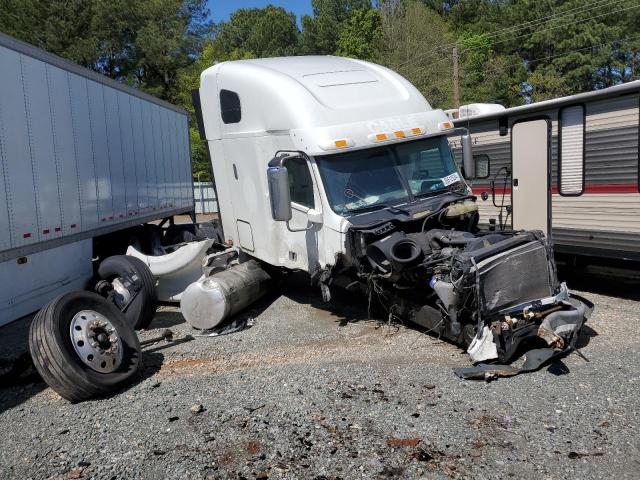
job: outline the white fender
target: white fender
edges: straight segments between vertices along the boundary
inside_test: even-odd
[[[171,253],[159,256],[149,256],[137,251],[132,245],[128,249],[126,254],[140,259],[148,265],[152,273],[158,280],[156,288],[158,299],[162,301],[179,302],[184,291],[190,284],[204,277],[202,267],[202,263],[207,251],[214,242],[213,238],[197,242],[191,242]]]

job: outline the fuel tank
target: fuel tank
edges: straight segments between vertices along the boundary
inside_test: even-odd
[[[271,282],[271,278],[255,259],[239,264],[200,280],[189,285],[182,295],[181,302],[181,310],[184,317],[191,326],[198,329],[211,329],[227,318],[245,308],[263,296],[269,289]]]

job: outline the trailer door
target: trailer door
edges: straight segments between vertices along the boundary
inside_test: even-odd
[[[513,208],[512,217],[512,224],[514,229],[540,230],[548,234],[550,229],[549,174],[550,144],[550,122],[545,119],[516,122],[512,127],[512,204]]]

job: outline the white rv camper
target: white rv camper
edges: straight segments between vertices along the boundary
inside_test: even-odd
[[[565,286],[558,283],[549,247],[542,232],[507,232],[485,235],[477,231],[477,206],[454,160],[447,137],[461,134],[442,110],[433,109],[415,87],[394,71],[363,61],[328,56],[259,59],[220,63],[202,72],[200,89],[194,95],[203,135],[209,147],[217,189],[224,237],[234,247],[210,257],[212,275],[191,285],[182,296],[181,308],[186,320],[201,329],[212,326],[259,296],[273,269],[306,271],[328,302],[335,287],[368,295],[370,305],[379,304],[390,316],[408,319],[446,338],[466,346],[474,361],[497,359],[507,362],[525,336],[538,335],[551,346],[539,360],[570,350],[587,313],[587,304],[569,295]],[[462,134],[464,165],[469,173],[473,167],[470,137]],[[485,375],[474,371],[460,375]]]
[[[537,228],[551,235],[557,251],[561,253],[640,261],[639,119],[640,115],[640,80],[600,90],[487,113],[481,111],[464,116],[462,107],[455,126],[469,129],[473,142],[476,161],[473,193],[482,198],[478,202],[482,222],[498,230],[506,228]],[[454,151],[461,158],[460,143],[453,140]]]

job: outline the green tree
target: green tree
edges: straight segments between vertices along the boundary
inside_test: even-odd
[[[391,1],[383,1],[379,3],[383,21],[383,29],[382,46],[377,61],[401,74],[417,87],[432,105],[438,108],[450,108],[452,104],[452,48],[455,43],[455,37],[448,24],[434,11],[416,0],[407,0],[403,2]]]
[[[468,32],[463,32],[458,39],[457,44],[460,57],[460,80],[461,104],[479,102],[498,103],[509,106],[514,106],[523,103],[522,85],[527,76],[523,62],[517,55],[502,54],[498,53],[492,37],[486,34],[479,34]]]
[[[383,31],[381,16],[377,10],[370,9],[366,10],[356,10],[352,12],[350,16],[343,24],[338,36],[337,47],[337,54],[342,56],[353,57],[365,60],[372,60],[378,56]]]
[[[200,88],[200,74],[217,61],[230,60],[235,60],[249,57],[238,57],[235,49],[229,57],[224,51],[218,39],[210,39],[204,43],[202,51],[198,58],[189,66],[180,71],[176,80],[176,94],[175,102],[189,112],[189,122],[193,178],[205,181],[211,180],[210,174],[211,170],[209,156],[206,144],[199,136],[192,99],[192,90]]]
[[[46,2],[35,0],[0,0],[0,31],[19,39],[59,55],[86,67],[93,68],[96,60],[97,44],[95,39],[91,32],[91,23],[94,12],[94,0],[70,0],[66,1],[54,0]]]
[[[0,30],[37,46],[118,80],[125,82],[168,100],[175,96],[174,83],[178,71],[193,62],[208,29],[206,0],[140,0],[133,2],[126,0],[51,0],[44,2],[29,0],[0,0]]]
[[[629,80],[637,54],[638,9],[632,2],[593,2],[587,3],[577,0],[554,1],[550,0],[523,0],[509,4],[506,13],[510,24],[520,27],[500,34],[499,39],[503,49],[518,55],[524,64],[529,76],[523,84],[523,94],[527,99],[544,98],[565,94],[571,94],[605,87]]]
[[[342,23],[349,19],[352,12],[358,10],[367,10],[372,8],[371,0],[312,0],[313,16],[304,15],[301,20],[302,28],[302,34],[300,42],[300,53],[305,54],[319,54],[323,55],[334,54],[338,47],[339,34],[342,28]]]
[[[264,57],[294,55],[297,51],[299,33],[295,15],[280,7],[270,6],[264,8],[238,9],[231,15],[229,21],[221,23],[218,27],[218,33],[216,39],[225,56],[231,56],[232,52],[236,52],[235,56],[243,57],[243,52],[248,52],[251,56]]]

